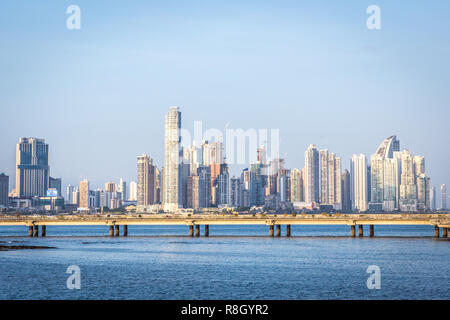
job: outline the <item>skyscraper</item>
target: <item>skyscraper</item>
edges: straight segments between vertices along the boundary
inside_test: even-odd
[[[129,195],[128,200],[131,201],[137,201],[137,183],[135,181],[131,181],[129,185]]]
[[[342,197],[341,195],[342,201],[342,210],[347,212],[352,210],[351,201],[351,194],[350,189],[351,191],[351,179],[350,174],[348,170],[346,170],[342,173],[341,178],[341,191]]]
[[[417,190],[416,181],[414,173],[414,167],[413,158],[408,149],[400,153],[401,168],[400,189],[399,206],[401,211],[417,211]]]
[[[315,145],[311,144],[305,152],[305,181],[304,179],[305,187],[305,198],[306,202],[318,202],[320,196],[319,181],[320,177],[319,170],[319,153]]]
[[[89,199],[90,195],[89,190],[89,181],[86,179],[80,182],[79,204],[79,207],[84,210],[89,210],[90,208],[90,203]]]
[[[48,145],[46,144],[44,139],[28,138],[20,138],[16,148],[16,192],[20,198],[21,197],[45,196],[49,185],[50,170],[48,162]]]
[[[447,205],[447,197],[446,188],[446,184],[442,184],[441,187],[441,205],[440,209],[445,210],[448,208]]]
[[[49,188],[52,189],[56,189],[57,191],[57,195],[58,197],[62,197],[62,179],[60,178],[55,178],[49,177]]]
[[[334,153],[329,153],[328,150],[320,150],[320,165],[321,195],[320,200],[321,204],[333,205],[336,210],[340,210],[342,208],[341,189],[341,160],[338,156],[337,158]]]
[[[436,188],[433,186],[430,191],[430,205],[432,211],[437,210],[436,195]]]
[[[108,192],[112,193],[116,192],[116,184],[113,182],[106,182],[105,185],[105,191]]]
[[[121,201],[127,201],[127,183],[121,178],[120,177],[119,187],[119,191],[121,194]]]
[[[66,203],[71,204],[73,204],[74,203],[73,198],[74,187],[69,184],[66,189],[66,200],[65,198]]]
[[[304,202],[303,178],[303,170],[301,170],[294,168],[291,172],[291,202],[293,203]]]
[[[171,107],[165,118],[165,158],[163,183],[164,183],[163,189],[164,193],[163,195],[164,211],[175,211],[183,207],[183,201],[181,180],[179,167],[182,160],[181,138],[180,134],[181,124],[181,114],[178,107]]]
[[[368,177],[367,172],[367,162],[366,157],[362,154],[356,155],[355,153],[352,157],[350,165],[351,169],[351,195],[352,209],[364,212],[368,210],[368,200],[367,191],[368,193],[367,181]]]
[[[144,206],[153,205],[155,202],[155,169],[152,158],[144,154],[138,157],[138,167],[137,198],[137,204],[140,206]]]
[[[3,173],[1,173],[0,176],[0,207],[8,207],[9,205],[9,176]]]

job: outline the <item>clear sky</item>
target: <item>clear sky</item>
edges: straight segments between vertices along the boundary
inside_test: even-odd
[[[51,176],[63,178],[63,185],[77,185],[81,179],[88,178],[94,188],[103,187],[104,182],[122,177],[128,181],[136,179],[136,157],[143,152],[151,155],[159,167],[163,164],[164,116],[170,106],[179,106],[183,114],[183,127],[192,128],[194,120],[203,120],[205,128],[279,128],[282,140],[281,152],[290,168],[303,167],[305,150],[310,143],[315,143],[319,149],[328,149],[342,157],[343,169],[348,167],[351,153],[363,153],[370,156],[384,138],[396,134],[403,147],[426,158],[426,169],[434,186],[450,182],[449,116],[450,112],[450,1],[361,1],[263,1],[228,0],[224,1],[93,1],[89,0],[53,1],[0,1],[0,169],[11,176],[11,188],[14,184],[15,146],[20,137],[43,137],[50,146]],[[81,30],[68,30],[66,9],[71,3],[81,7]],[[373,3],[381,8],[381,30],[368,30],[366,8]]]

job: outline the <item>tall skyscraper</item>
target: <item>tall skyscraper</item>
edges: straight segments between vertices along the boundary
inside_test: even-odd
[[[205,165],[220,164],[224,164],[223,146],[222,142],[207,142],[206,140],[203,144],[203,164]]]
[[[121,201],[127,201],[127,183],[121,178],[120,177],[119,187],[119,191],[121,194]]]
[[[305,152],[305,198],[306,202],[318,202],[320,197],[319,180],[320,182],[319,157],[319,153],[315,145],[311,144]]]
[[[48,160],[48,145],[46,144],[44,139],[28,138],[20,138],[16,148],[16,192],[19,197],[45,196],[49,185],[50,171]]]
[[[8,207],[9,205],[9,176],[8,176],[2,172],[0,175],[0,207]]]
[[[155,168],[153,165],[153,159],[144,154],[138,157],[138,171],[137,194],[137,204],[140,206],[146,206],[155,204]]]
[[[163,195],[164,211],[175,211],[183,207],[183,197],[182,192],[183,188],[181,182],[181,172],[179,169],[182,158],[181,138],[180,134],[181,124],[181,114],[178,107],[171,107],[165,119],[165,153],[164,176],[163,181],[164,185],[163,189],[164,193]]]
[[[106,182],[105,185],[105,191],[108,192],[112,193],[116,192],[116,184],[113,182]]]
[[[362,154],[356,155],[355,153],[352,157],[350,165],[351,169],[351,195],[352,209],[357,210],[362,212],[367,211],[368,207],[368,195],[367,197],[368,190],[367,181],[368,177],[367,170],[367,161],[366,156]]]
[[[236,177],[232,177],[230,181],[230,206],[235,207],[240,207],[242,206],[241,201],[241,182],[240,178]]]
[[[291,172],[291,202],[293,203],[304,202],[303,177],[303,170],[295,169],[294,168]]]
[[[430,209],[433,211],[437,210],[436,195],[436,189],[434,186],[430,188]]]
[[[341,189],[341,160],[338,156],[337,158],[334,153],[329,153],[328,150],[320,150],[320,165],[321,195],[320,200],[321,204],[333,205],[336,210],[340,210],[342,208]]]
[[[424,173],[420,173],[417,177],[416,179],[417,193],[417,209],[420,211],[428,211],[430,208],[430,178],[425,175]]]
[[[401,211],[417,211],[417,190],[416,181],[414,173],[414,165],[413,158],[408,149],[400,153],[401,168],[400,189],[399,206]]]
[[[73,199],[74,187],[69,184],[66,189],[66,195],[65,202],[69,204],[73,204],[74,203]]]
[[[447,199],[446,184],[442,184],[440,188],[441,190],[441,205],[440,209],[445,210],[448,208],[447,205]]]
[[[58,197],[62,197],[62,179],[60,178],[54,178],[50,177],[49,180],[49,188],[52,189],[56,189]]]
[[[137,201],[137,183],[135,181],[131,181],[129,185],[129,195],[128,200],[131,201]]]
[[[351,201],[351,179],[350,174],[348,170],[346,170],[342,173],[341,178],[341,191],[342,197],[341,195],[342,201],[342,210],[347,212],[352,210]]]
[[[89,185],[89,181],[86,179],[80,182],[80,184],[79,199],[80,197],[79,203],[79,207],[84,210],[89,210],[90,208],[90,201],[89,196],[90,198]]]
[[[206,208],[210,207],[211,203],[211,168],[208,166],[200,166],[198,169],[198,175],[199,179],[198,184],[199,192],[198,190],[199,204],[199,208]]]

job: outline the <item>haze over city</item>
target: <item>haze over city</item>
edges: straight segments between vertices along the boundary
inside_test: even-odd
[[[172,1],[163,3],[138,1],[135,6],[107,6],[85,1],[77,1],[82,10],[82,30],[70,31],[65,26],[67,1],[38,5],[31,1],[0,3],[0,41],[5,49],[0,54],[1,117],[4,121],[0,129],[0,170],[11,176],[10,189],[14,187],[15,147],[20,137],[43,137],[50,146],[49,155],[52,176],[61,177],[64,185],[76,185],[87,177],[94,188],[103,186],[106,181],[136,180],[136,159],[139,154],[148,153],[160,168],[164,163],[164,116],[171,105],[178,105],[183,113],[183,128],[192,129],[194,120],[202,120],[204,128],[280,129],[280,156],[287,160],[286,167],[301,168],[304,164],[304,152],[312,142],[320,149],[329,149],[342,158],[342,169],[348,168],[353,153],[373,154],[382,140],[395,134],[401,142],[401,149],[408,148],[412,153],[424,156],[432,187],[450,182],[448,138],[449,65],[445,62],[450,52],[446,34],[450,21],[437,18],[449,3],[418,1],[406,4],[378,1],[383,10],[382,30],[372,31],[365,27],[367,4],[358,2],[320,4],[286,1],[276,8],[270,1],[210,3]]]

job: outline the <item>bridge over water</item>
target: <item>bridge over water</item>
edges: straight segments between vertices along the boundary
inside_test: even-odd
[[[449,238],[450,214],[327,214],[300,214],[295,216],[291,215],[232,215],[210,214],[195,214],[190,216],[175,214],[155,214],[138,216],[134,215],[102,216],[81,215],[74,216],[70,215],[48,216],[0,216],[0,226],[23,226],[28,227],[28,236],[33,237],[39,237],[39,228],[41,228],[41,237],[46,237],[47,226],[104,226],[108,228],[110,237],[119,236],[121,227],[123,236],[128,236],[128,226],[147,225],[161,226],[174,225],[184,225],[188,227],[190,236],[201,236],[201,225],[204,229],[203,236],[209,236],[209,225],[268,225],[269,236],[282,236],[281,227],[285,225],[285,236],[291,236],[291,225],[345,225],[349,227],[351,237],[356,237],[356,227],[358,227],[358,236],[362,237],[364,233],[364,226],[369,226],[369,237],[375,236],[374,227],[378,225],[427,225],[434,226],[434,237],[440,237],[442,228],[442,237]]]

